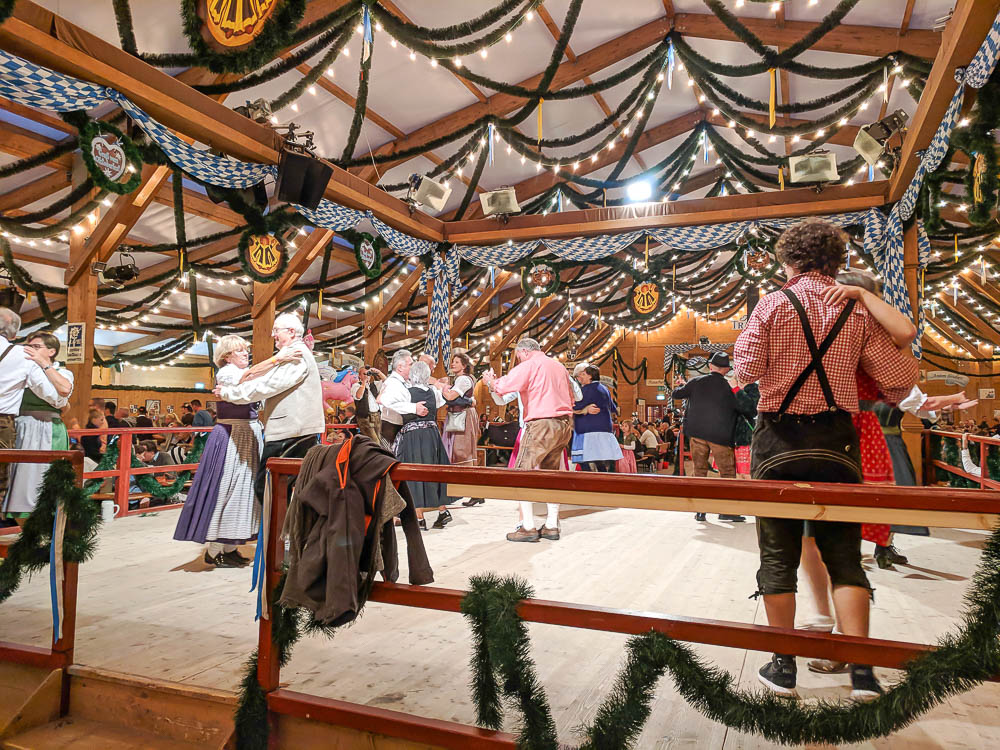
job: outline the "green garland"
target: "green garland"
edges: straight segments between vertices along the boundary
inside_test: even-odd
[[[359,269],[363,275],[365,280],[362,287],[367,285],[368,280],[380,277],[382,273],[382,251],[387,246],[385,241],[381,236],[363,232],[358,232],[352,229],[348,229],[338,232],[342,237],[352,244],[356,261]],[[368,242],[374,250],[375,255],[374,262],[369,266],[363,262],[361,254],[361,247],[364,242]],[[320,278],[320,284],[326,284],[325,270],[329,265],[329,250],[323,260],[324,270]],[[332,243],[328,246],[332,248]]]
[[[73,136],[51,147],[32,156],[28,156],[0,167],[0,178],[19,174],[49,162],[65,154],[73,152],[78,146],[79,137]]]
[[[23,577],[42,570],[48,563],[56,508],[61,505],[67,521],[63,545],[63,558],[65,562],[80,563],[90,560],[96,548],[96,538],[101,524],[100,507],[90,501],[76,484],[76,474],[71,464],[64,458],[52,462],[45,472],[34,509],[28,517],[17,540],[8,548],[6,559],[0,560],[0,603],[7,600],[17,589]]]
[[[135,483],[141,490],[157,499],[169,499],[174,497],[182,490],[184,485],[191,478],[193,471],[186,470],[178,473],[174,481],[166,485],[162,485],[151,475],[134,475]],[[108,447],[94,471],[109,471],[117,468],[119,453],[119,441],[115,438]],[[185,458],[185,463],[198,463],[203,452],[209,433],[197,433],[194,438],[191,449]],[[84,491],[87,497],[91,497],[104,482],[103,478],[90,479],[85,485]],[[133,453],[131,459],[131,468],[141,468],[145,466],[135,455],[136,442],[133,442]],[[122,389],[115,386],[115,390]]]
[[[815,705],[802,705],[768,694],[738,689],[735,679],[725,671],[706,665],[690,648],[656,631],[629,638],[625,664],[591,725],[582,729],[587,739],[580,747],[590,750],[615,750],[631,747],[648,718],[658,679],[668,670],[685,700],[710,718],[736,730],[759,735],[782,744],[852,743],[883,737],[905,727],[934,706],[993,677],[1000,668],[1000,529],[988,539],[970,591],[966,595],[966,609],[958,631],[941,639],[936,650],[911,661],[902,680],[871,703],[837,703],[822,701]],[[473,633],[472,686],[479,724],[494,730],[502,729],[503,709],[501,698],[516,700],[524,721],[519,731],[518,748],[555,750],[558,746],[545,693],[535,677],[526,626],[516,610],[520,601],[534,597],[531,587],[521,579],[487,574],[474,576],[460,607]]]
[[[0,0],[0,24],[4,21],[12,14],[16,0]]]
[[[538,298],[547,297],[557,292],[560,288],[561,284],[559,272],[559,264],[549,259],[529,259],[519,270],[521,290],[529,297]],[[537,266],[544,266],[553,270],[552,279],[549,284],[543,287],[537,287],[530,278]]]
[[[120,129],[106,121],[88,119],[80,129],[80,138],[81,156],[90,176],[101,189],[121,195],[130,193],[139,187],[142,179],[142,156],[135,144]],[[115,135],[123,150],[127,161],[133,168],[133,173],[123,182],[111,181],[95,163],[91,150],[91,145],[94,139],[105,134]]]

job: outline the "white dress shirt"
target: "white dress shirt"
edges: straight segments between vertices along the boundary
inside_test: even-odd
[[[656,449],[658,445],[657,435],[647,428],[640,437],[640,442],[646,449]]]
[[[397,371],[393,371],[384,382],[380,393],[376,401],[381,406],[382,420],[391,424],[402,424],[402,414],[416,414],[416,405],[412,400],[409,390],[409,384]]]
[[[376,398],[371,392],[371,388],[363,386],[359,380],[351,386],[350,393],[353,400],[360,400],[363,391],[367,396],[367,400],[369,412],[374,413],[378,411],[379,407]],[[371,380],[369,380],[369,385],[374,386]]]
[[[14,345],[0,363],[0,414],[17,415],[19,411],[23,392],[27,388],[40,398],[56,408],[64,408],[68,402],[68,398],[60,396],[55,387],[37,364],[28,358],[23,347],[19,345]],[[4,337],[0,335],[0,354],[7,350],[11,343]]]

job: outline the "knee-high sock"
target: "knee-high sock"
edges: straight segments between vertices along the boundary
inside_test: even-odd
[[[208,554],[212,557],[214,557],[221,553],[226,553],[234,551],[237,549],[237,545],[230,545],[217,542],[209,542],[206,546]]]
[[[559,504],[549,503],[547,506],[547,516],[545,525],[549,528],[554,529],[558,528],[559,524]]]

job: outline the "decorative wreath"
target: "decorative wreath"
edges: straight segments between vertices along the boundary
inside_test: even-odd
[[[779,265],[765,241],[754,235],[747,233],[738,241],[735,256],[735,265],[737,270],[744,278],[759,282],[770,278],[779,270]]]
[[[345,230],[341,234],[353,244],[356,261],[361,272],[369,279],[377,278],[382,273],[382,250],[388,245],[382,237],[365,232],[357,232],[353,230]]]
[[[530,261],[522,266],[520,274],[522,290],[528,295],[534,297],[547,297],[557,292],[561,284],[558,270],[550,260],[539,259]]]
[[[636,281],[629,292],[628,297],[628,306],[633,315],[641,319],[649,319],[658,314],[663,307],[665,300],[665,294],[661,285],[652,278],[644,278]]]
[[[243,272],[256,281],[263,283],[270,283],[280,278],[288,264],[288,257],[287,246],[277,233],[259,232],[249,227],[241,236],[238,248],[238,255]]]
[[[105,190],[121,195],[130,193],[137,189],[141,182],[141,169],[143,161],[139,150],[127,135],[112,124],[102,121],[89,119],[80,131],[80,145],[83,162],[96,185]],[[115,136],[126,160],[125,173],[129,177],[123,182],[110,179],[96,163],[92,153],[94,140],[99,138],[103,141],[105,135]],[[132,166],[132,173],[128,173],[128,166]]]

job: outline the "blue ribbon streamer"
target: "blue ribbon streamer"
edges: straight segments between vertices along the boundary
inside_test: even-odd
[[[363,63],[367,61],[371,55],[373,41],[373,37],[370,14],[366,4],[363,8],[363,36],[362,59]]]
[[[260,591],[264,584],[263,558],[264,546],[263,533],[264,519],[262,510],[257,536],[257,540],[252,575],[252,582],[250,592],[258,592],[255,597],[256,601],[256,611],[254,621],[257,622],[261,618],[262,610]]]
[[[668,46],[667,61],[667,71],[668,69],[667,77],[668,89],[672,89],[672,81],[675,64],[675,54],[673,42],[671,41]]]
[[[60,630],[60,619],[58,601],[58,590],[55,554],[57,533],[56,529],[58,521],[59,509],[57,504],[54,516],[50,546],[49,561],[50,595],[52,611],[53,633],[55,638],[58,639]]]
[[[488,163],[492,166],[494,162],[494,124],[489,122],[487,135],[488,141]]]

